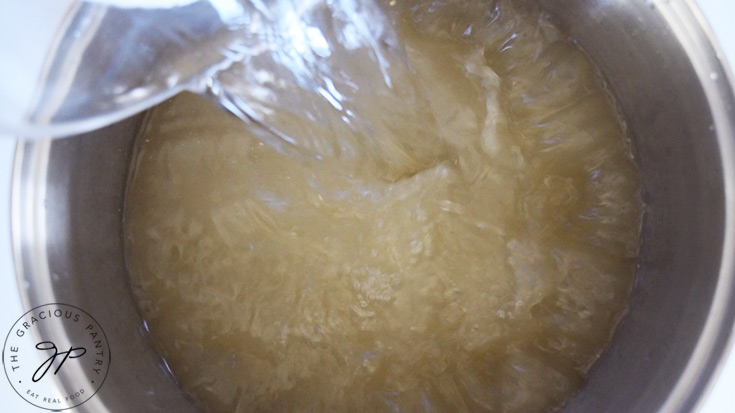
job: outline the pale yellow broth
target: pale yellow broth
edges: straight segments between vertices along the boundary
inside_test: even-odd
[[[379,137],[369,147],[316,160],[281,152],[254,136],[253,128],[197,96],[184,93],[154,109],[140,141],[127,196],[125,218],[128,263],[134,293],[151,333],[179,383],[206,411],[450,411],[537,412],[558,408],[579,389],[590,366],[605,347],[627,303],[634,278],[641,214],[638,173],[615,109],[589,58],[537,11],[502,3],[491,24],[486,23],[490,1],[468,6],[449,2],[433,11],[419,3],[395,10],[395,20],[428,107],[426,125],[435,125],[436,136],[406,133],[400,143]],[[412,143],[429,150],[416,154],[404,149]],[[398,125],[409,132],[415,125]]]

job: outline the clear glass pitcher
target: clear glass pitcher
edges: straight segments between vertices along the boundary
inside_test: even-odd
[[[389,23],[379,7],[369,1],[345,0],[282,0],[272,1],[250,0],[45,0],[34,2],[12,0],[1,7],[7,23],[1,29],[0,64],[0,132],[31,138],[61,137],[80,133],[108,125],[152,106],[184,90],[208,95],[241,118],[267,125],[275,107],[288,110],[313,106],[317,112],[331,110],[339,113],[334,119],[345,119],[345,114],[353,113],[348,106],[355,94],[379,94],[388,91],[395,98],[395,79],[407,73],[407,68],[395,63],[399,48]],[[357,72],[370,87],[355,87],[354,76]],[[290,137],[272,127],[269,131],[288,143]]]

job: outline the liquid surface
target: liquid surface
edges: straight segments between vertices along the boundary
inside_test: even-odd
[[[390,119],[367,140],[328,126],[331,120],[290,115],[270,118],[268,125],[296,137],[289,150],[267,140],[257,125],[247,125],[194,95],[181,95],[155,109],[140,141],[126,203],[127,255],[134,292],[152,335],[182,387],[209,411],[466,411],[531,412],[555,409],[578,390],[587,371],[604,348],[629,298],[638,246],[641,207],[636,169],[615,111],[587,57],[538,12],[509,3],[419,2],[389,9],[413,72],[410,104],[401,105],[400,95],[378,101],[353,92],[350,103],[369,119]],[[305,148],[310,156],[294,156]]]

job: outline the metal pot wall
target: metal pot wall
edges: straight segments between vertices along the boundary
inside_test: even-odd
[[[646,205],[637,278],[630,308],[614,335],[613,342],[593,368],[582,391],[562,410],[566,412],[686,412],[695,409],[728,346],[735,315],[735,290],[733,256],[735,249],[735,104],[732,81],[702,16],[689,0],[593,0],[558,0],[539,2],[583,48],[600,69],[620,107],[642,175],[642,195]],[[107,128],[68,139],[19,143],[17,150],[12,199],[13,237],[18,280],[25,308],[56,302],[75,305],[93,314],[106,331],[113,357],[107,381],[96,396],[78,408],[82,411],[197,411],[195,407],[179,389],[165,364],[150,344],[147,329],[136,309],[127,280],[122,237],[122,214],[126,181],[133,154],[133,145],[145,115],[138,115]],[[62,385],[71,380],[69,374],[58,377]]]

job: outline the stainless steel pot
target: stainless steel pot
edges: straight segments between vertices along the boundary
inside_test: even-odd
[[[626,121],[642,175],[643,195],[646,206],[637,280],[629,313],[622,321],[608,350],[594,367],[582,392],[565,408],[565,412],[686,412],[695,410],[729,345],[735,314],[735,288],[733,254],[735,250],[735,102],[732,78],[703,18],[691,0],[558,0],[539,2],[586,51],[604,75]],[[136,310],[127,282],[122,237],[122,213],[127,173],[131,163],[133,143],[144,116],[139,115],[102,130],[64,140],[27,142],[18,144],[12,195],[13,238],[18,281],[26,308],[56,301],[75,305],[93,314],[106,331],[113,357],[108,379],[97,395],[79,408],[83,411],[193,411],[197,410],[177,387],[164,362],[149,344],[147,329]]]

